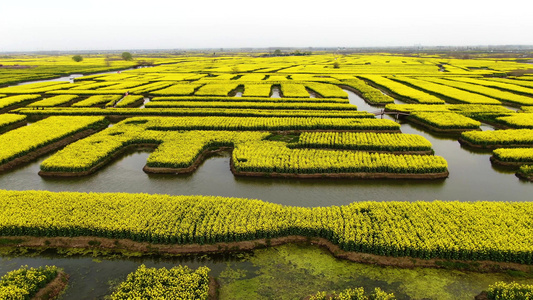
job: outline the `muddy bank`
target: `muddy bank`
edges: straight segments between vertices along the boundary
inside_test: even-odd
[[[114,239],[95,237],[32,237],[28,236],[14,237],[0,237],[5,240],[13,240],[13,243],[3,244],[0,248],[25,249],[34,249],[38,250],[63,248],[88,249],[101,250],[113,253],[138,253],[144,255],[162,255],[175,256],[191,254],[210,254],[251,251],[251,250],[293,243],[297,243],[313,245],[327,249],[335,257],[355,262],[384,266],[390,266],[404,268],[426,267],[433,268],[442,268],[461,269],[482,272],[499,272],[507,270],[516,270],[526,272],[531,272],[531,266],[523,264],[487,261],[468,261],[435,259],[424,259],[408,257],[393,257],[357,252],[348,252],[324,238],[311,238],[297,235],[284,237],[268,239],[260,239],[248,241],[210,244],[187,244],[183,245],[173,244],[152,244],[145,242],[137,242],[127,239]]]

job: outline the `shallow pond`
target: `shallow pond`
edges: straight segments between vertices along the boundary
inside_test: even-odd
[[[55,265],[64,269],[70,276],[69,286],[61,299],[102,299],[111,293],[111,287],[124,280],[129,272],[133,272],[139,265],[144,264],[148,267],[169,268],[180,264],[195,268],[205,265],[211,269],[210,275],[217,278],[220,284],[220,300],[233,299],[299,299],[322,290],[331,292],[356,287],[364,287],[368,292],[378,287],[390,293],[395,293],[398,299],[471,299],[496,281],[517,281],[527,283],[533,283],[532,279],[511,276],[507,274],[483,274],[440,269],[402,269],[362,264],[336,259],[327,251],[313,246],[289,244],[247,253],[222,256],[210,256],[167,258],[110,259],[94,257],[75,256],[69,257],[47,254],[34,257],[23,256],[17,257],[3,257],[0,261],[0,274],[16,269],[23,265],[34,267],[45,265]]]

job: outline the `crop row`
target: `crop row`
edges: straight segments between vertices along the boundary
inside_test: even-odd
[[[20,268],[10,272],[0,278],[0,299],[10,300],[21,299],[33,299],[33,296],[42,288],[57,277],[59,270],[56,266],[50,266],[35,268],[28,268],[28,266],[23,266]]]
[[[282,93],[284,97],[298,97],[309,98],[310,96],[309,92],[306,90],[305,86],[301,84],[287,83],[281,83],[281,93]]]
[[[86,99],[73,104],[72,107],[90,107],[100,105],[100,106],[105,105],[109,103],[115,103],[123,97],[120,95],[96,95],[94,96],[89,97]]]
[[[333,118],[364,118],[375,119],[375,115],[364,111],[349,110],[345,111],[339,110],[307,110],[257,109],[230,109],[214,108],[210,109],[206,108],[145,108],[141,109],[137,108],[118,108],[124,102],[122,101],[117,104],[117,108],[108,108],[104,109],[92,107],[88,108],[75,108],[63,107],[39,109],[22,108],[17,110],[18,113],[24,114],[30,116],[56,116],[60,115],[69,116],[88,115],[105,116],[107,115],[128,117],[131,116],[203,116],[208,117],[212,116],[227,117],[306,117]]]
[[[248,97],[244,95],[241,97],[216,97],[204,96],[200,97],[196,96],[179,96],[171,97],[173,96],[159,97],[153,97],[150,101],[178,101],[191,102],[195,101],[204,102],[228,102],[226,101],[235,102],[239,101],[248,102],[265,102],[284,103],[288,102],[293,103],[293,102],[300,103],[338,103],[347,104],[350,102],[344,98],[291,98],[287,97],[279,98],[267,97],[269,96],[261,97]]]
[[[462,132],[461,139],[470,143],[478,146],[492,148],[490,147],[519,146],[533,146],[533,130],[529,129],[510,129],[506,130],[482,131]]]
[[[8,108],[19,105],[22,105],[33,102],[36,99],[40,98],[41,96],[37,94],[30,94],[26,95],[21,95],[11,96],[3,98],[0,98],[0,110]]]
[[[152,91],[151,94],[156,95],[192,95],[196,90],[202,86],[204,85],[202,84],[185,83],[181,83],[179,84],[175,84],[160,90]]]
[[[381,91],[367,84],[362,80],[354,78],[355,79],[346,80],[342,81],[342,84],[352,88],[358,91],[361,95],[363,99],[371,104],[382,105],[388,104],[390,103],[394,103],[394,99],[391,97],[382,93]]]
[[[208,272],[211,270],[207,267],[203,267],[193,270],[186,266],[177,266],[169,269],[163,268],[158,269],[154,268],[148,268],[144,265],[140,265],[135,272],[128,274],[126,280],[120,284],[110,297],[111,300],[148,299],[186,299],[207,300],[209,292],[209,277]]]
[[[0,135],[0,165],[27,154],[35,150],[84,130],[100,128],[108,123],[104,117],[71,117],[58,116],[51,117],[35,123],[29,126],[19,128]]]
[[[504,82],[500,82],[492,80],[487,80],[474,78],[464,77],[460,77],[458,78],[454,78],[454,80],[471,83],[473,84],[492,87],[498,89],[503,90],[507,90],[512,92],[524,94],[533,96],[533,89],[519,85],[517,85],[509,81]]]
[[[529,202],[358,202],[343,206],[309,208],[284,206],[255,200],[204,196],[177,196],[117,193],[78,193],[70,192],[56,193],[44,191],[0,191],[0,236],[93,236],[117,239],[130,239],[141,242],[184,244],[195,243],[204,244],[209,243],[241,241],[297,235],[326,238],[346,251],[354,251],[391,256],[408,256],[422,258],[505,261],[529,264],[533,263],[533,204]]]
[[[251,109],[285,109],[314,110],[357,110],[356,105],[336,103],[305,103],[291,102],[287,103],[259,102],[246,102],[242,101],[236,102],[229,101],[221,102],[222,101],[214,102],[200,102],[196,101],[192,102],[178,101],[154,101],[146,104],[146,108],[231,108],[236,109],[240,108]]]
[[[413,102],[425,104],[443,104],[446,102],[441,99],[429,94],[408,86],[404,84],[397,82],[382,76],[360,76],[363,78],[370,81],[376,85],[382,87],[403,99]]]
[[[254,84],[246,83],[248,84],[244,84],[244,89],[243,96],[246,97],[270,97],[271,94],[272,84]]]
[[[384,108],[388,111],[396,111],[409,113],[414,112],[454,112],[469,117],[475,117],[487,115],[499,116],[512,114],[516,112],[499,105],[491,105],[469,104],[461,104],[439,105],[415,104],[389,104]]]
[[[433,127],[440,129],[447,129],[464,130],[479,129],[481,123],[468,117],[462,115],[457,113],[451,112],[414,112],[409,115],[409,120],[414,120],[423,124],[427,124]]]
[[[348,98],[348,96],[346,92],[336,85],[323,83],[313,82],[309,82],[311,83],[306,83],[305,86],[313,91],[322,97],[327,98]]]
[[[516,105],[533,105],[533,98],[525,96],[519,95],[509,92],[472,83],[473,82],[464,82],[464,79],[453,78],[453,80],[444,79],[436,78],[425,78],[425,80],[446,85],[467,91],[477,93],[483,95],[503,101]]]
[[[8,127],[9,126],[26,120],[26,116],[22,115],[10,114],[0,114],[0,132],[2,132],[4,128]]]
[[[240,117],[181,117],[153,118],[148,117],[132,120],[131,122],[143,121],[148,122],[148,129],[155,130],[242,130],[250,131],[263,130],[273,131],[280,130],[302,130],[306,131],[311,130],[373,130],[396,131],[400,129],[400,125],[391,120],[386,119],[364,118],[305,118],[295,117],[289,118],[269,117],[258,117],[254,118]]]
[[[432,144],[422,136],[413,134],[391,133],[355,132],[305,132],[300,134],[298,142],[293,144],[288,144],[292,148],[321,148],[338,149],[355,150],[378,151],[431,151]]]
[[[493,150],[493,156],[500,161],[504,162],[521,163],[526,163],[533,164],[533,148],[502,148]]]
[[[533,114],[527,113],[521,113],[519,114],[515,114],[510,116],[498,117],[496,120],[500,122],[506,126],[513,128],[532,129],[533,129]]]
[[[60,96],[55,96],[51,97],[29,104],[28,107],[50,107],[62,105],[66,104],[79,97],[76,95],[58,95]]]
[[[233,151],[233,161],[235,168],[238,172],[294,174],[354,173],[377,173],[400,174],[422,174],[447,172],[447,163],[442,157],[426,155],[398,155],[386,153],[374,153],[355,151],[348,151],[313,149],[289,149],[284,142],[262,141],[242,144]]]
[[[395,77],[394,80],[411,85],[421,89],[431,94],[435,94],[449,100],[453,102],[457,102],[471,104],[501,104],[501,102],[493,98],[474,93],[469,92],[449,86],[445,85],[422,80],[405,77]]]

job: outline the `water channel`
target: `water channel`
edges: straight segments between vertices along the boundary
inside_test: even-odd
[[[533,191],[533,184],[519,180],[514,175],[515,170],[493,169],[489,160],[491,153],[464,149],[457,141],[457,137],[436,135],[402,121],[401,132],[422,135],[432,143],[436,155],[444,156],[449,165],[450,177],[443,180],[385,180],[279,179],[234,177],[229,169],[230,153],[225,153],[209,158],[191,175],[149,175],[141,171],[150,153],[131,151],[91,176],[79,178],[55,179],[43,178],[38,175],[39,165],[45,157],[0,175],[0,188],[8,190],[38,190],[94,192],[120,192],[183,195],[210,195],[252,198],[287,205],[312,207],[317,206],[343,205],[356,201],[374,200],[379,201],[453,200],[466,201],[526,201]],[[206,264],[211,270],[211,276],[217,277],[221,284],[220,299],[299,299],[321,290],[330,291],[362,286],[369,290],[379,286],[387,292],[394,292],[399,299],[471,299],[493,282],[501,280],[514,280],[533,283],[531,279],[512,277],[507,274],[484,274],[432,269],[402,269],[360,264],[336,259],[322,249],[301,245],[287,245],[230,256],[196,256],[176,258],[140,258],[134,259],[64,255],[42,253],[36,256],[25,255],[14,257],[3,255],[0,261],[0,275],[24,265],[34,266],[56,265],[65,269],[71,276],[70,284],[62,299],[101,299],[110,293],[109,286],[121,281],[141,264],[151,267],[171,267],[183,263],[193,268]],[[352,92],[348,91],[350,103],[357,105],[360,110],[375,111],[380,109],[369,105]],[[483,130],[492,130],[488,125]]]

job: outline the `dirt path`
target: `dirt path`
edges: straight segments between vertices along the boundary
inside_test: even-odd
[[[60,271],[55,279],[53,280],[44,287],[38,291],[32,299],[33,300],[41,300],[56,299],[66,287],[68,282],[69,276],[64,271]]]

